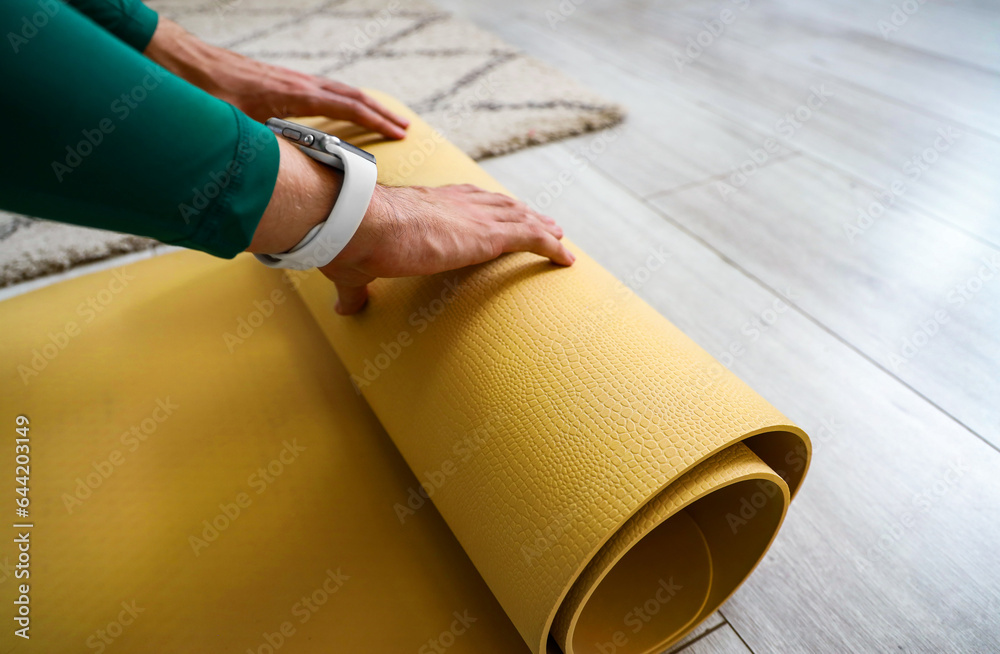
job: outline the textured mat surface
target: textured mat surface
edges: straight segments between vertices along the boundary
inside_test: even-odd
[[[348,319],[333,314],[334,288],[316,273],[289,277],[244,261],[222,263],[194,253],[175,254],[69,281],[0,304],[10,335],[1,345],[4,405],[31,418],[33,437],[33,637],[13,651],[71,651],[112,641],[115,651],[146,651],[155,642],[165,651],[423,651],[644,652],[662,649],[712,613],[752,570],[767,549],[809,464],[808,437],[582,252],[575,266],[561,270],[531,255],[511,255],[486,265],[433,277],[378,281],[364,313]],[[371,144],[386,182],[432,184],[459,181],[500,188],[465,156],[419,121],[408,142]],[[424,163],[406,165],[418,151]]]

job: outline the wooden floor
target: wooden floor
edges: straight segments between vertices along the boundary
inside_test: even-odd
[[[484,2],[449,0],[439,2],[627,106],[632,113],[622,129],[532,149],[485,162],[485,167],[513,191],[562,221],[568,236],[623,279],[638,284],[646,256],[663,247],[671,261],[640,285],[638,293],[811,433],[815,442],[814,465],[775,545],[755,575],[682,649],[686,652],[1000,652],[1000,4],[993,2],[889,2],[793,0],[648,1],[574,0]]]

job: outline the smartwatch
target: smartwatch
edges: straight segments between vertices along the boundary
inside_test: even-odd
[[[277,118],[270,118],[265,123],[276,135],[296,144],[308,156],[343,172],[343,182],[334,206],[327,220],[312,228],[299,243],[287,252],[274,254],[254,254],[258,261],[269,267],[302,270],[325,266],[337,256],[353,237],[365,215],[375,188],[377,177],[376,159],[372,154],[345,142],[337,137],[309,127]]]

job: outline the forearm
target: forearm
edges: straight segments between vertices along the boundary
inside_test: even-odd
[[[225,49],[205,43],[169,19],[161,19],[155,33],[144,50],[145,55],[188,82],[233,105],[255,120],[263,122],[272,117],[324,115],[332,118],[348,120],[393,139],[405,138],[406,119],[394,114],[360,90],[341,83],[255,60]]]
[[[0,160],[0,207],[33,216],[146,236],[230,258],[247,247],[270,200],[278,173],[279,151],[275,136],[263,126],[157,66],[68,6],[62,6],[46,26],[16,51],[0,52],[0,71],[7,87],[18,90],[0,104],[0,121],[9,127],[4,136],[5,157]],[[35,0],[5,0],[0,5],[0,32],[16,32],[23,18],[37,11]]]
[[[272,195],[247,251],[258,253],[277,253],[286,252],[299,243],[311,228],[327,219],[339,194],[342,183],[342,175],[339,171],[317,162],[299,151],[295,146],[279,138],[280,156],[280,167]]]
[[[181,78],[215,96],[230,101],[213,72],[218,70],[223,59],[239,58],[246,59],[229,51],[208,44],[192,35],[177,23],[168,19],[161,18],[155,32],[142,53],[146,56]]]

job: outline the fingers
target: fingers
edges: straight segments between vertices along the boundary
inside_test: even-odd
[[[542,225],[544,229],[545,229],[557,239],[562,239],[564,235],[563,229],[550,219],[550,222],[542,221]],[[539,216],[538,219],[544,218],[544,216]]]
[[[358,312],[363,308],[367,301],[368,295],[367,285],[355,286],[347,285],[343,283],[335,281],[336,288],[338,293],[338,298],[335,309],[339,315],[350,315]]]
[[[549,258],[556,262],[567,266],[573,263],[574,257],[559,241],[563,236],[563,230],[553,219],[532,209],[522,201],[504,194],[487,191],[472,184],[455,184],[447,187],[455,192],[472,194],[475,203],[497,208],[492,218],[499,222],[516,226],[505,231],[504,252],[527,250]]]
[[[321,87],[336,94],[341,95],[347,98],[359,101],[363,103],[369,108],[400,127],[405,128],[409,126],[410,122],[407,118],[394,113],[376,100],[359,89],[342,83],[331,80],[326,80],[322,78],[316,78],[319,82]]]
[[[333,118],[347,120],[378,133],[388,138],[397,140],[405,138],[405,131],[403,127],[373,110],[362,100],[353,99],[324,90],[322,96],[315,98],[308,111]]]
[[[572,265],[576,258],[565,247],[558,238],[540,224],[536,222],[527,222],[523,223],[503,223],[501,230],[504,239],[503,252],[511,252],[528,251],[550,259],[554,263],[567,266]]]
[[[473,184],[469,184],[458,184],[448,185],[440,188],[442,188],[464,193],[486,193],[486,191],[480,187]]]
[[[392,112],[387,108],[373,98],[362,93],[360,98],[369,108],[398,126],[404,129],[408,127],[410,123],[408,119]]]
[[[525,203],[501,194],[490,194],[491,197],[481,200],[483,203],[500,208],[495,218],[502,222],[537,223],[558,239],[562,238],[564,234],[562,228],[550,217],[530,209]]]
[[[552,235],[557,239],[563,238],[564,233],[561,227],[552,219],[526,208],[523,209],[515,207],[510,209],[504,208],[495,215],[495,219],[500,222],[509,223],[520,223],[528,225],[537,225]]]
[[[487,205],[504,207],[519,208],[524,212],[528,209],[526,204],[512,197],[499,193],[488,192],[473,186],[476,191],[471,191],[476,194],[475,201]]]
[[[352,122],[377,132],[388,138],[399,140],[405,138],[406,134],[405,129],[401,126],[375,111],[362,102],[356,101],[350,101],[353,103],[349,107],[350,114]]]
[[[459,192],[476,194],[475,200],[480,203],[492,206],[507,208],[511,211],[500,214],[499,219],[504,222],[517,222],[527,220],[538,220],[555,229],[550,230],[558,238],[562,238],[563,234],[553,218],[535,211],[522,201],[504,194],[488,191],[471,184],[461,184],[446,187]]]

